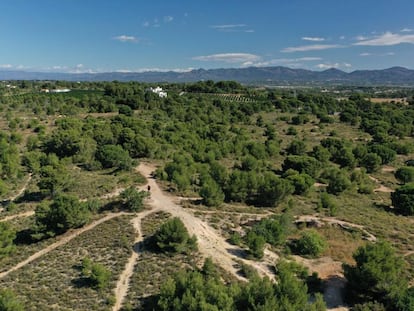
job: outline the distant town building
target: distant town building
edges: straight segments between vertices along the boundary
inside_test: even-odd
[[[161,87],[157,86],[156,88],[152,88],[151,86],[150,91],[156,94],[161,98],[166,98],[167,96],[167,92],[162,89]]]
[[[50,93],[66,93],[71,91],[70,89],[64,88],[62,89],[52,89],[51,88]]]
[[[48,93],[66,93],[71,91],[72,90],[65,88],[61,88],[63,89],[41,89],[41,92]]]

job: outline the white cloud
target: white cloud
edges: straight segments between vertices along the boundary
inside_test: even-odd
[[[361,41],[369,39],[370,38],[365,36],[359,35],[361,36],[357,36],[355,39],[359,41]]]
[[[142,23],[142,26],[146,28],[151,27],[156,28],[161,27],[161,22],[162,21],[165,23],[169,23],[173,21],[174,19],[174,17],[172,16],[165,16],[160,20],[159,18],[154,18],[152,21],[146,20]]]
[[[379,36],[373,37],[375,38],[360,41],[353,44],[353,45],[370,46],[388,46],[401,44],[403,43],[414,44],[414,36],[413,34],[407,35],[396,34],[391,32],[387,32]]]
[[[302,52],[309,51],[322,50],[342,47],[341,45],[333,44],[318,44],[314,45],[301,46],[293,47],[288,47],[281,50],[281,52],[287,53],[296,52]]]
[[[154,72],[177,72],[179,73],[188,72],[195,69],[191,67],[187,68],[173,68],[175,69],[163,68],[154,67],[152,68],[141,68],[133,70],[129,69],[119,69],[115,70],[115,72],[126,73],[135,73]]]
[[[139,40],[135,36],[121,35],[119,36],[113,37],[113,39],[121,42],[138,42]]]
[[[169,23],[173,21],[174,18],[171,16],[164,16],[163,20],[164,20],[165,23]]]
[[[336,62],[338,63],[321,63],[316,65],[315,67],[319,69],[325,70],[328,69],[335,68],[337,69],[342,67],[343,68],[351,68],[352,66],[352,64],[348,63],[340,63]]]
[[[3,69],[8,69],[13,68],[13,65],[9,64],[2,64],[1,66],[0,64],[0,68]]]
[[[55,65],[50,68],[46,68],[46,70],[59,71],[64,71],[68,70],[69,67],[67,66],[57,65]]]
[[[219,54],[214,54],[210,55],[193,57],[193,60],[206,61],[226,62],[229,63],[241,63],[254,62],[260,60],[260,57],[254,54],[246,53],[223,53]]]
[[[391,56],[395,55],[395,52],[389,52],[378,54],[376,54],[365,52],[358,55],[365,57],[368,56]]]
[[[338,63],[330,64],[326,64],[323,63],[316,65],[317,68],[322,69],[339,68],[340,66],[340,64]]]
[[[339,37],[340,40],[344,40],[346,37],[343,35]]]
[[[320,57],[301,57],[303,58],[298,58],[294,60],[296,61],[318,61],[323,59]]]
[[[325,38],[319,37],[302,37],[301,39],[306,41],[310,41],[317,42],[325,41]]]
[[[414,30],[409,28],[408,28],[404,28],[399,31],[401,32],[411,32]]]
[[[302,62],[322,61],[322,57],[303,57],[301,58],[284,58],[272,59],[265,61],[254,62],[252,61],[248,61],[242,64],[244,66],[264,67],[269,66],[280,65],[292,67],[297,67],[302,65],[301,61]]]
[[[252,33],[255,31],[252,29],[247,29],[245,28],[249,26],[245,24],[223,24],[221,25],[213,25],[209,26],[209,27],[221,32],[239,32]]]
[[[214,25],[210,26],[210,28],[219,29],[219,30],[230,29],[246,27],[248,25],[244,24],[226,24],[222,25]]]

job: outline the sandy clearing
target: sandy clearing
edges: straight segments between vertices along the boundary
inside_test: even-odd
[[[382,165],[384,166],[380,169],[384,172],[395,172],[396,170],[396,168],[388,165]]]
[[[346,281],[343,274],[342,263],[338,261],[334,261],[331,257],[325,257],[314,259],[309,259],[294,255],[293,257],[295,261],[299,263],[308,268],[310,272],[317,272],[319,277],[323,280],[324,284],[324,289],[323,294],[327,307],[328,311],[335,311],[350,310],[345,304],[343,299],[344,295],[344,290],[346,283]]]

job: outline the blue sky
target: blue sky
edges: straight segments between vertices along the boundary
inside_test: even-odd
[[[149,1],[129,0],[0,0],[0,70],[84,72],[167,70],[187,70],[195,68],[210,68],[264,66],[284,66],[317,70],[322,70],[333,67],[346,71],[362,69],[380,69],[398,66],[414,69],[414,0],[244,0],[153,0]]]

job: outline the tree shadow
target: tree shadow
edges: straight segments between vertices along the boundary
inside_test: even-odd
[[[37,192],[25,192],[20,196],[13,201],[18,204],[20,203],[39,202],[43,200],[46,196],[45,194],[39,191],[35,191]]]
[[[239,258],[246,259],[248,257],[248,253],[244,250],[239,248],[237,249],[226,249],[228,253],[233,255]]]
[[[139,311],[137,310],[144,311],[149,311],[158,310],[159,308],[157,303],[158,301],[158,295],[154,294],[154,295],[147,296],[145,297],[139,298],[140,304],[140,306],[134,310]],[[125,309],[120,309],[123,310],[125,311]]]
[[[77,288],[83,288],[90,287],[91,285],[90,278],[81,276],[75,279],[71,280],[72,285]]]
[[[346,306],[345,302],[346,290],[346,284],[347,282],[345,278],[337,275],[332,275],[323,280],[323,291],[324,299],[328,308],[333,308],[342,307]]]
[[[378,202],[374,202],[373,205],[373,207],[384,211],[388,213],[391,213],[395,215],[401,215],[401,214],[397,212],[398,211],[389,205],[382,203]]]
[[[38,240],[33,239],[32,235],[35,233],[34,230],[29,228],[30,229],[25,229],[17,232],[16,234],[16,238],[14,240],[14,244],[17,245],[29,245],[40,241]]]
[[[124,210],[123,207],[122,201],[117,199],[117,200],[112,201],[101,206],[99,209],[100,212],[119,211]]]

